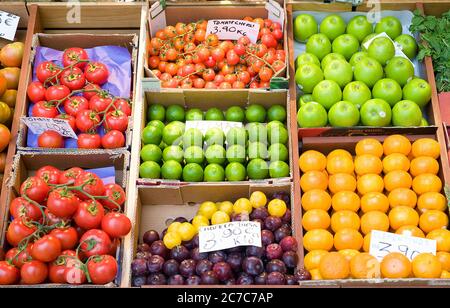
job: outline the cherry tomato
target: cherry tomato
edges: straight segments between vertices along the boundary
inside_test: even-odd
[[[65,144],[64,139],[60,134],[54,131],[46,131],[44,132],[38,136],[38,146],[44,148],[64,148]]]
[[[206,83],[204,79],[200,78],[196,78],[193,83],[194,88],[196,88],[201,89],[199,88],[204,88],[204,87]]]
[[[128,123],[128,117],[126,114],[119,110],[115,110],[110,112],[106,114],[105,119],[105,128],[108,130],[117,130],[123,132],[127,131]]]
[[[125,145],[125,138],[123,133],[117,130],[112,130],[108,132],[101,138],[101,143],[103,148],[108,149],[114,149],[122,147],[126,146]]]
[[[60,119],[62,119],[68,121],[69,124],[73,131],[75,132],[77,128],[76,127],[76,121],[75,117],[67,114],[60,114],[55,118]]]
[[[73,47],[66,49],[63,54],[63,58],[62,61],[64,67],[75,64],[75,67],[83,69],[86,65],[87,61],[86,62],[82,62],[76,63],[80,60],[88,60],[88,55],[86,51],[82,48],[76,47]]]
[[[100,93],[102,94],[97,94],[92,97],[89,101],[89,109],[90,109],[97,112],[101,112],[106,111],[107,108],[111,106],[112,100],[108,95],[107,93]]]
[[[271,69],[267,67],[262,67],[258,74],[261,81],[266,82],[270,81],[270,78],[271,80],[273,74]]]
[[[10,205],[10,212],[11,216],[15,218],[19,218],[31,221],[38,221],[42,217],[42,213],[38,206],[34,204],[29,202],[25,199],[22,197],[18,197],[14,199],[13,199]]]
[[[66,98],[69,94],[70,96],[71,91],[67,86],[63,85],[54,85],[46,89],[45,96],[46,100],[50,102],[51,101],[62,100],[60,99]]]
[[[115,204],[118,204],[120,208],[124,203],[126,199],[126,195],[125,192],[122,187],[117,184],[114,183],[105,185],[105,193],[104,195],[109,198],[101,199],[100,200],[100,201],[104,207],[108,209],[109,210],[117,210],[119,209],[117,205]],[[111,202],[114,201],[115,203]]]
[[[82,132],[86,133],[87,132],[94,131],[96,126],[100,123],[100,117],[97,112],[89,109],[87,110],[83,110],[79,112],[78,113],[76,117],[76,125],[78,129]]]
[[[83,97],[87,99],[89,101],[92,97],[98,93],[98,91],[101,91],[101,87],[99,85],[91,83],[89,83],[83,88],[84,92],[83,93]]]
[[[76,229],[72,227],[67,227],[65,228],[57,228],[52,230],[49,234],[53,236],[59,240],[61,244],[61,250],[69,250],[73,249],[77,246],[78,240],[78,235]]]
[[[261,36],[261,43],[270,48],[271,47],[275,48],[277,45],[277,41],[272,34],[265,34]]]
[[[235,70],[234,66],[228,65],[230,64],[226,64],[222,67],[221,71],[224,75],[231,74],[232,74],[236,71]]]
[[[237,75],[235,74],[227,74],[226,76],[225,74],[224,81],[227,82],[228,82],[232,84],[233,83],[237,80]]]
[[[268,81],[261,81],[259,85],[260,88],[270,88],[270,82]]]
[[[240,60],[239,56],[234,49],[232,49],[227,52],[226,57],[227,63],[230,65],[234,65],[238,64]]]
[[[253,81],[252,83],[251,81],[249,88],[254,89],[259,88],[259,83],[257,81]]]
[[[243,82],[245,84],[247,84],[251,81],[251,77],[249,72],[247,71],[240,71],[237,75],[237,80]]]
[[[232,87],[230,83],[228,82],[223,82],[219,85],[219,89],[231,89]]]
[[[167,81],[162,82],[161,85],[164,88],[176,88],[178,85],[178,81],[176,79],[172,78]]]
[[[60,170],[52,166],[46,166],[39,168],[36,173],[36,176],[40,178],[46,182],[48,184],[58,184],[59,180],[59,175],[60,177],[61,172]]]
[[[223,60],[225,56],[225,51],[223,49],[219,48],[214,48],[211,52],[212,59],[218,62]]]
[[[172,77],[169,73],[163,73],[162,75],[161,73],[160,80],[163,81],[168,81],[173,78]]]
[[[36,71],[36,75],[38,79],[41,83],[43,83],[48,80],[48,82],[55,82],[57,78],[51,78],[58,74],[61,70],[61,68],[59,67],[54,63],[50,61],[44,61],[46,62],[42,62],[37,66]]]
[[[160,62],[160,60],[158,56],[151,56],[148,61],[149,67],[153,69],[157,68]]]
[[[219,43],[219,39],[217,35],[215,34],[211,34],[207,35],[205,40],[208,45],[213,47],[218,45]]]
[[[25,263],[32,260],[31,253],[31,248],[32,244],[28,244],[19,254],[19,248],[15,247],[9,250],[6,254],[5,259],[6,261],[10,261],[13,265],[20,269]]]
[[[61,251],[61,244],[58,238],[51,235],[46,235],[34,242],[31,248],[31,255],[34,260],[45,262],[49,262],[54,260],[60,255]]]
[[[276,29],[272,31],[272,34],[275,39],[279,41],[280,40],[283,38],[283,33],[281,29]]]
[[[112,282],[116,277],[118,271],[118,267],[116,259],[109,255],[103,255],[99,256],[96,256],[90,259],[87,264],[88,273],[93,283],[98,285],[105,284]]]
[[[69,115],[76,117],[78,113],[79,112],[83,110],[88,110],[89,108],[89,103],[87,99],[82,96],[72,96],[64,101],[63,106],[64,104],[64,111]]]
[[[0,285],[9,285],[14,284],[18,282],[20,277],[20,273],[18,269],[13,265],[12,265],[6,261],[0,261]]]
[[[62,187],[51,191],[48,197],[47,202],[47,207],[48,211],[58,217],[65,218],[71,217],[77,210],[79,202],[78,199],[73,192],[67,189],[67,187]]]
[[[177,73],[179,68],[177,64],[173,63],[169,63],[166,65],[165,72],[166,73],[167,73],[171,75],[171,76],[175,76]]]
[[[93,200],[88,200],[88,201],[80,203],[78,208],[76,212],[73,217],[76,224],[85,229],[93,229],[99,227],[104,216],[104,209],[102,205],[98,202]]]
[[[45,92],[46,90],[42,83],[38,81],[37,81],[30,83],[27,88],[27,95],[31,102],[36,103],[36,102],[45,100]]]
[[[175,61],[177,59],[178,55],[178,53],[176,49],[174,48],[170,48],[165,51],[165,58],[169,61]]]
[[[53,103],[51,103],[44,101],[40,101],[36,103],[32,107],[31,111],[31,115],[34,117],[55,118],[59,113],[56,107]]]
[[[224,75],[218,74],[217,73],[214,79],[214,82],[218,85],[222,83],[223,81],[224,83]]]
[[[110,251],[112,243],[110,238],[107,233],[102,230],[96,229],[93,229],[86,231],[80,239],[80,244],[81,242],[80,248],[84,253],[87,258],[94,255],[101,255],[108,254]]]
[[[60,174],[59,180],[59,184],[69,184],[69,185],[74,183],[76,178],[83,173],[84,173],[84,170],[78,167],[73,167],[69,169],[68,169]]]
[[[32,224],[27,223],[25,222],[21,219],[14,219],[9,225],[7,230],[6,237],[7,240],[10,245],[14,246],[18,246],[21,241],[28,236],[32,234],[36,231],[37,228]]]
[[[131,222],[129,218],[125,215],[121,213],[107,213],[103,218],[101,224],[102,230],[106,232],[111,238],[117,238],[122,237],[126,235],[130,232],[131,228]]]
[[[29,198],[38,203],[42,203],[47,197],[50,190],[50,189],[46,182],[40,178],[36,176],[32,176],[32,177],[27,178],[22,184],[20,188],[20,193],[22,196],[25,195]]]
[[[71,90],[77,90],[82,89],[85,85],[86,80],[83,72],[80,68],[76,67],[73,67],[69,69],[65,69],[60,75],[60,78],[61,84],[66,86]]]
[[[239,44],[241,44],[245,46],[249,44],[250,44],[251,41],[250,40],[247,36],[243,36],[241,37],[237,40],[238,45]]]
[[[97,149],[101,148],[101,141],[102,139],[99,134],[87,133],[83,133],[78,135],[77,144],[78,148],[83,149]]]
[[[277,72],[281,71],[282,70],[286,67],[285,66],[284,62],[280,61],[281,60],[277,60],[272,64],[272,68]]]
[[[272,31],[279,29],[281,30],[281,24],[277,22],[272,22],[272,25],[270,27]]]
[[[132,114],[131,105],[128,100],[121,98],[115,98],[113,104],[116,109],[121,111],[127,116],[131,116]]]
[[[215,67],[216,63],[216,59],[215,61],[214,59],[211,55],[204,63],[208,68],[212,68]]]
[[[103,63],[97,62],[89,62],[86,66],[84,70],[86,80],[90,82],[95,84],[102,85],[107,82],[109,76],[109,72],[107,67]]]
[[[164,73],[167,65],[168,63],[165,61],[160,61],[159,65],[158,66],[158,70],[162,73]]]
[[[205,83],[205,89],[217,89],[217,87],[216,83],[212,82],[213,81],[209,81]]]
[[[66,261],[66,267],[64,275],[65,279],[65,282],[77,285],[86,283],[86,275],[83,269],[83,264],[79,259],[67,258]]]
[[[232,88],[235,89],[244,89],[245,87],[245,83],[244,83],[241,81],[234,81],[232,84]]]

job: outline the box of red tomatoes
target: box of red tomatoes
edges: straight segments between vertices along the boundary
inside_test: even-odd
[[[115,34],[111,35],[93,34],[48,34],[38,33],[33,36],[31,62],[29,68],[26,104],[23,111],[17,144],[19,150],[63,149],[68,150],[124,149],[128,147],[130,140],[131,120],[137,52],[137,36],[133,34]]]

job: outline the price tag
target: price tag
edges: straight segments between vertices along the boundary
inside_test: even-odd
[[[211,34],[216,34],[219,39],[230,40],[236,40],[243,36],[247,36],[253,44],[257,42],[260,25],[256,23],[243,20],[227,19],[218,19],[216,20],[208,20],[207,26],[206,35]]]
[[[1,11],[0,12],[0,38],[3,38],[8,40],[13,41],[16,33],[19,22],[20,17],[16,15],[7,12]]]
[[[266,2],[265,7],[268,12],[268,19],[273,20],[271,21],[278,22],[281,26],[281,30],[283,30],[284,22],[284,11],[280,4],[277,2],[273,0],[268,0],[270,1]]]
[[[369,253],[375,257],[380,261],[388,254],[394,252],[398,252],[403,254],[410,260],[411,260],[420,253],[429,253],[436,254],[436,241],[422,238],[405,235],[400,235],[392,233],[373,230],[371,233],[370,248]]]
[[[61,136],[68,137],[75,139],[79,139],[69,124],[68,120],[51,118],[35,117],[23,117],[22,120],[32,132],[32,133],[37,135],[41,134],[45,131],[49,130],[58,132]]]
[[[414,63],[403,53],[401,45],[399,43],[395,42],[384,32],[381,33],[375,36],[369,40],[363,45],[366,50],[367,50],[373,41],[375,39],[381,37],[385,37],[389,39],[393,44],[395,48],[395,52],[394,56],[402,57],[408,59],[414,67]]]
[[[226,249],[241,246],[253,246],[262,247],[261,236],[261,228],[260,223],[247,221],[237,221],[209,226],[201,227],[199,231],[199,249],[201,253]]]
[[[241,122],[221,121],[186,121],[185,124],[185,130],[189,129],[190,128],[196,128],[200,130],[204,135],[208,129],[213,128],[219,128],[225,133],[223,134],[227,134],[230,129],[234,127],[243,127],[243,125]]]
[[[154,37],[157,31],[166,27],[166,19],[165,8],[166,4],[165,1],[161,0],[157,1],[151,5],[149,12],[149,25],[151,36]]]

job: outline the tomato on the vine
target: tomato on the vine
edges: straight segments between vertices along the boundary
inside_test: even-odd
[[[28,244],[26,247],[25,246],[21,252],[18,247],[15,247],[9,250],[8,251],[5,256],[5,260],[10,262],[15,266],[20,269],[25,263],[32,260],[31,253],[31,248],[32,244]]]
[[[96,84],[92,83],[88,83],[87,85],[83,87],[83,97],[89,101],[91,98],[102,90],[100,86]]]
[[[99,134],[89,133],[83,133],[78,135],[77,144],[78,148],[83,149],[96,149],[101,148],[101,141],[102,139]]]
[[[76,118],[73,116],[64,113],[62,114],[58,114],[60,115],[56,116],[57,119],[61,119],[66,120],[69,124],[73,131],[76,131]]]
[[[126,195],[125,192],[122,187],[117,184],[113,183],[105,185],[105,193],[104,195],[108,198],[102,199],[100,201],[103,206],[109,210],[118,210],[124,203],[126,199]]]
[[[65,68],[66,67],[70,65],[75,65],[75,67],[82,69],[86,66],[87,61],[82,62],[78,62],[81,60],[88,60],[88,55],[86,51],[82,48],[76,47],[73,47],[66,49],[63,54],[62,62]]]
[[[126,146],[125,145],[125,139],[124,134],[120,131],[116,130],[112,130],[108,132],[101,138],[101,143],[103,148],[108,149],[114,149],[122,147]]]
[[[25,198],[21,197],[16,197],[18,198],[13,199],[10,205],[10,212],[11,216],[15,218],[19,218],[31,221],[39,221],[42,216],[42,213],[39,207],[36,205],[27,201]]]
[[[107,233],[102,230],[96,229],[92,229],[87,231],[86,231],[80,239],[80,244],[81,242],[80,248],[83,252],[86,257],[97,255],[101,255],[108,254],[110,251],[112,243],[110,238]]]
[[[82,89],[85,85],[86,80],[83,72],[80,68],[76,67],[66,69],[60,74],[60,78],[61,84],[66,86],[71,90],[77,90]]]
[[[78,113],[76,117],[76,125],[79,130],[84,133],[89,132],[94,130],[96,126],[101,122],[100,117],[97,112],[89,109],[87,110],[83,110],[79,112]]]
[[[102,205],[98,202],[93,200],[88,200],[80,203],[78,208],[73,217],[76,224],[81,227],[85,229],[94,229],[100,226],[102,220],[104,216],[104,209]]]
[[[126,235],[130,232],[131,228],[131,222],[129,218],[124,214],[115,212],[112,212],[105,215],[102,220],[101,224],[102,230],[106,232],[111,238],[118,238],[122,237]]]
[[[267,67],[262,67],[258,74],[261,81],[263,82],[267,82],[271,79],[273,74],[271,69]]]
[[[42,83],[38,81],[33,81],[35,82],[30,83],[27,88],[27,94],[29,99],[34,103],[45,100],[45,92],[46,90]]]
[[[46,148],[64,148],[64,143],[65,145],[64,139],[60,134],[55,131],[46,131],[44,132],[38,136],[38,138],[37,142],[39,147]]]
[[[66,267],[64,275],[65,279],[65,282],[76,285],[83,284],[86,282],[86,275],[83,269],[84,265],[83,264],[79,259],[71,258],[66,258]]]
[[[61,251],[61,244],[58,238],[51,235],[46,235],[34,242],[31,248],[31,255],[34,260],[45,262],[50,262],[56,259],[60,255]]]
[[[64,107],[64,111],[69,115],[76,117],[79,112],[83,110],[88,110],[89,108],[89,103],[87,99],[85,97],[81,96],[72,96],[64,101],[63,105]]]
[[[79,201],[75,194],[66,187],[60,187],[50,192],[47,201],[47,207],[48,211],[58,217],[64,218],[68,218],[72,216],[78,209]]]
[[[36,75],[38,79],[41,83],[45,83],[46,81],[51,82],[55,82],[57,78],[52,78],[50,77],[54,77],[60,73],[61,69],[61,68],[51,61],[44,61],[39,64],[36,68]]]
[[[32,234],[37,230],[36,226],[28,222],[23,221],[21,218],[15,218],[9,225],[6,234],[6,238],[9,244],[13,246],[18,246],[21,241]]]
[[[102,112],[107,111],[108,107],[110,107],[112,100],[105,91],[104,93],[100,93],[93,96],[89,101],[89,109],[90,109],[96,112]]]
[[[59,225],[63,225],[68,222],[66,218],[57,217],[57,216],[49,212],[48,209],[45,209],[44,214],[45,212],[46,224],[48,226]]]
[[[230,65],[234,65],[238,64],[240,60],[239,56],[234,49],[232,49],[227,52],[226,57],[227,63]]]
[[[26,179],[21,185],[20,190],[20,194],[23,196],[27,195],[26,196],[32,200],[38,203],[42,203],[47,197],[50,190],[50,189],[46,182],[40,178],[36,176],[31,176]]]
[[[92,281],[92,283],[100,285],[101,284],[106,284],[113,281],[116,276],[118,271],[118,267],[116,259],[109,255],[102,255],[98,256],[95,256],[87,262],[87,267],[89,275]]]
[[[76,178],[80,175],[85,172],[82,168],[77,167],[73,167],[71,168],[66,170],[61,173],[59,179],[59,184],[74,184]]]
[[[20,271],[21,281],[22,284],[26,284],[31,285],[43,283],[47,279],[48,273],[48,265],[43,262],[36,260],[32,260],[32,261],[25,263],[22,267]]]
[[[157,68],[160,62],[160,60],[158,56],[151,56],[150,58],[149,56],[148,64],[149,62],[149,67],[153,69]]]
[[[6,261],[0,261],[0,285],[9,285],[14,284],[18,282],[20,277],[20,273],[18,269],[13,265],[12,265]]]
[[[131,105],[129,101],[125,99],[121,98],[115,98],[113,102],[113,106],[118,110],[122,111],[126,116],[131,116],[132,114]]]
[[[45,97],[47,101],[57,101],[67,97],[70,95],[71,91],[67,86],[63,85],[54,85],[47,88],[45,93]]]
[[[127,131],[128,123],[128,117],[125,113],[120,110],[116,110],[114,111],[108,112],[105,117],[105,128],[108,130],[117,130],[123,132]]]
[[[72,227],[60,227],[62,228],[57,228],[52,230],[49,234],[53,236],[59,240],[61,244],[61,249],[62,251],[74,249],[77,245],[78,241],[78,235],[76,229]]]
[[[58,258],[51,263],[49,265],[49,272],[48,277],[50,282],[55,283],[66,283],[66,277],[65,275],[68,261],[76,258],[76,252],[72,250],[64,250]]]
[[[109,72],[107,67],[103,63],[97,62],[89,62],[86,66],[84,70],[86,80],[90,82],[95,84],[102,85],[107,82],[109,76]]]
[[[31,116],[34,117],[55,118],[59,113],[55,105],[55,104],[45,101],[40,101],[36,103],[32,106],[31,112]]]
[[[43,166],[37,170],[36,175],[38,177],[45,181],[48,184],[58,184],[59,180],[59,175],[60,177],[61,172],[58,168],[51,166]]]

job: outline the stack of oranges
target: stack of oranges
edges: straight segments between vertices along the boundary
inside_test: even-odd
[[[348,151],[341,149],[331,151],[327,156],[315,150],[308,150],[299,157],[299,165],[302,172],[300,183],[302,191],[303,224],[304,232],[303,244],[307,252],[304,262],[306,269],[310,271],[314,279],[373,278],[377,277],[394,278],[410,277],[427,278],[448,278],[450,274],[450,233],[448,229],[447,200],[441,192],[442,182],[438,175],[440,146],[434,139],[426,138],[418,139],[411,144],[408,138],[400,135],[390,135],[382,143],[372,138],[363,139],[356,144],[354,157]],[[389,231],[394,233],[437,240],[437,254],[420,254],[411,263],[403,254],[394,253],[387,255],[381,263],[369,254],[371,230]]]

